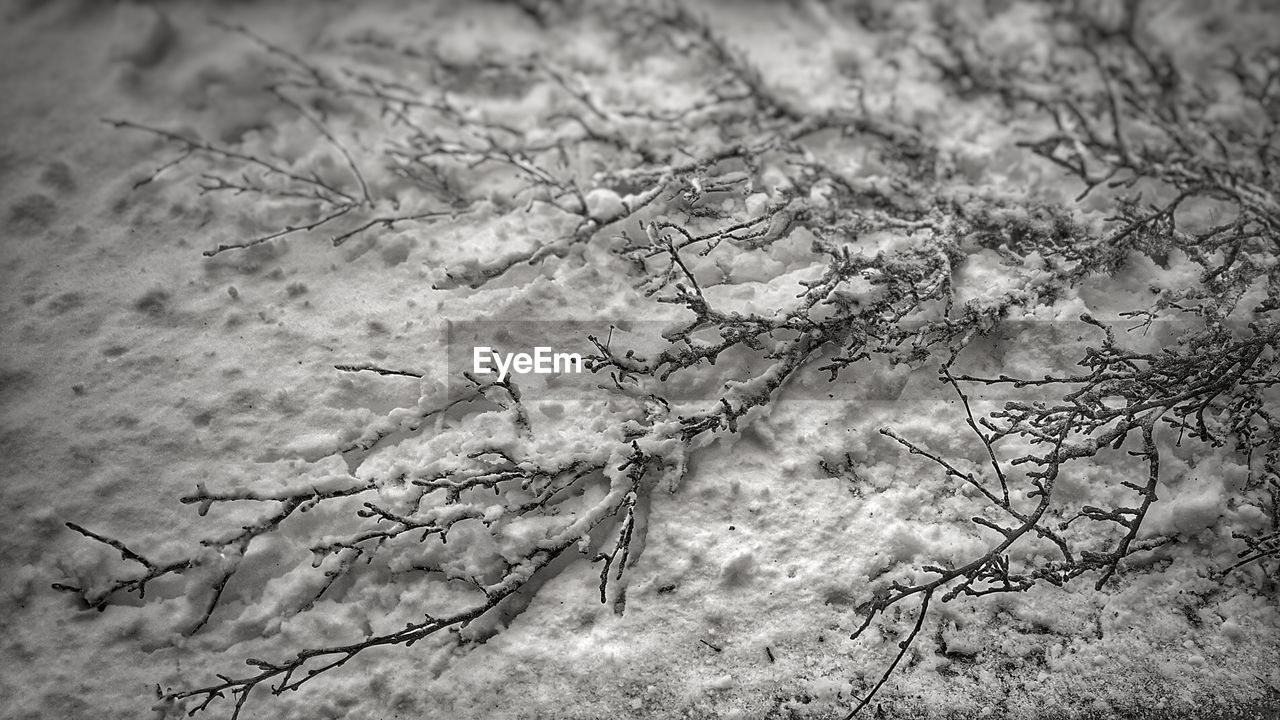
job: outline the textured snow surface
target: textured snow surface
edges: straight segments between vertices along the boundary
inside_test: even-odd
[[[149,586],[147,603],[128,597],[98,613],[49,588],[54,581],[101,588],[120,555],[65,529],[69,520],[133,542],[159,560],[177,556],[207,525],[181,498],[198,485],[268,495],[303,486],[334,490],[354,481],[337,450],[369,432],[396,430],[444,393],[446,321],[511,318],[679,320],[676,309],[645,302],[620,263],[598,247],[514,271],[478,291],[448,279],[573,227],[544,207],[508,213],[513,190],[495,181],[489,206],[450,222],[365,234],[340,247],[300,236],[205,259],[201,251],[274,230],[291,217],[275,204],[198,194],[186,169],[134,189],[166,157],[157,141],[98,122],[118,117],[238,143],[338,175],[343,171],[307,123],[281,111],[261,86],[262,51],[209,22],[242,25],[286,48],[335,60],[364,37],[410,48],[430,41],[453,62],[524,56],[547,41],[525,13],[500,3],[306,2],[115,3],[17,0],[0,6],[0,500],[0,718],[151,718],[156,691],[243,672],[242,660],[389,631],[451,601],[437,589],[373,577],[292,616],[318,584],[300,535],[265,536],[253,545],[206,631],[183,635],[204,609],[184,591],[208,584],[216,566]],[[993,540],[971,523],[976,497],[876,431],[884,425],[979,468],[982,450],[963,436],[955,403],[928,368],[859,375],[854,399],[826,398],[819,380],[743,422],[748,429],[688,453],[650,437],[644,449],[668,459],[670,492],[654,492],[640,554],[627,572],[625,613],[598,601],[598,568],[582,561],[559,566],[519,612],[493,613],[454,636],[369,651],[296,692],[275,699],[259,688],[244,718],[841,718],[892,657],[902,623],[850,642],[872,581],[912,578],[918,565],[964,560]],[[1098,594],[1089,582],[942,605],[879,700],[883,717],[1263,717],[1280,692],[1280,630],[1275,586],[1242,572],[1226,585],[1209,575],[1232,559],[1231,531],[1264,528],[1253,507],[1230,508],[1221,493],[1246,472],[1232,457],[1182,454],[1170,444],[1165,482],[1146,529],[1183,538]],[[949,112],[935,77],[909,66],[893,81],[867,30],[830,2],[697,4],[785,95],[819,109],[849,90],[848,67],[861,67],[868,85],[899,83],[897,110],[909,119],[948,126],[962,173],[995,173],[1012,186],[1054,186],[1057,171],[1009,149],[1006,129],[985,124],[980,108]],[[803,260],[808,238],[794,236],[763,253],[725,256],[707,296],[747,311],[789,306],[820,269]],[[598,33],[557,36],[558,60],[578,62],[611,103],[664,105],[681,58],[652,55],[635,67],[617,59]],[[1185,257],[1161,267],[1140,259],[1115,279],[1088,284],[1027,321],[1114,316],[1153,287],[1177,287],[1196,273]],[[501,545],[482,526],[502,511],[495,505],[450,531],[450,571],[473,576],[550,531],[534,519],[511,526]],[[511,424],[496,420],[450,452],[426,441],[367,458],[358,478],[431,471],[472,450],[516,444]],[[591,447],[607,429],[609,406],[533,402],[549,455]],[[989,250],[973,254],[955,274],[957,300],[981,303],[1034,285],[1041,273],[1033,259],[1014,269]],[[1036,332],[1034,339],[989,339],[989,371],[1035,375],[1064,368],[1075,335]],[[521,78],[485,77],[496,119],[518,125],[557,100],[549,87],[520,88]],[[1086,503],[1116,469],[1101,463],[1063,478],[1062,497]],[[1019,31],[1028,13],[1017,5],[992,10],[991,43],[1035,44]],[[834,161],[854,182],[883,173],[875,157],[854,147]],[[588,216],[604,222],[622,213],[626,193],[596,190],[585,196]],[[767,171],[744,203],[762,214],[787,176]],[[885,234],[862,239],[861,254],[909,247],[912,239]],[[426,379],[334,371],[358,362],[422,373]],[[818,463],[856,456],[857,479],[828,476]],[[333,516],[316,512],[310,537],[322,537]],[[974,395],[975,407],[995,407],[1002,397]],[[1192,22],[1170,9],[1169,26]],[[1030,541],[1019,552],[1050,552]],[[871,285],[850,294],[871,301]],[[205,716],[226,717],[225,701]]]

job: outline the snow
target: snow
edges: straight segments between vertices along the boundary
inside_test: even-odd
[[[621,216],[626,210],[623,200],[616,192],[606,188],[594,188],[586,196],[586,207],[588,215],[598,223],[605,224]]]
[[[532,435],[520,433],[498,390],[476,405],[435,414],[453,389],[443,340],[449,320],[619,318],[637,322],[620,344],[687,321],[679,307],[650,307],[609,245],[622,222],[586,246],[471,289],[484,267],[570,233],[579,220],[517,195],[518,181],[495,170],[482,180],[488,199],[456,219],[371,232],[335,249],[322,232],[204,258],[201,252],[296,220],[296,205],[197,193],[198,172],[181,165],[136,189],[175,149],[98,121],[122,117],[276,156],[293,169],[341,183],[347,170],[306,120],[281,110],[261,87],[274,66],[253,43],[207,22],[242,25],[337,72],[358,54],[362,67],[384,57],[348,41],[377,34],[399,47],[433,51],[473,73],[446,92],[462,107],[484,104],[490,119],[522,127],[553,109],[578,107],[550,84],[515,72],[485,74],[484,62],[542,52],[607,107],[678,108],[696,95],[698,69],[674,47],[631,61],[598,30],[540,28],[513,4],[114,3],[12,2],[0,7],[0,304],[0,433],[6,530],[0,538],[0,718],[147,717],[155,691],[245,672],[244,657],[280,658],[317,642],[349,643],[476,599],[465,579],[498,582],[501,568],[536,549],[581,539],[531,587],[465,629],[404,648],[378,648],[278,699],[259,687],[242,718],[839,717],[875,682],[913,616],[904,613],[854,643],[860,607],[883,582],[929,578],[919,564],[963,561],[999,539],[967,522],[983,504],[976,491],[875,431],[885,425],[977,472],[987,461],[930,367],[855,368],[839,395],[819,375],[739,419],[742,432],[689,445],[680,440],[682,406],[655,420],[637,396],[528,398]],[[1269,520],[1254,506],[1226,502],[1246,481],[1249,469],[1228,454],[1199,454],[1160,437],[1168,469],[1141,537],[1176,534],[1179,542],[1154,552],[1100,594],[1086,583],[942,604],[882,697],[888,717],[1122,715],[1135,707],[1232,708],[1280,691],[1280,643],[1274,587],[1247,568],[1221,580],[1212,571],[1234,561],[1233,532],[1264,533]],[[855,85],[879,108],[895,105],[910,123],[949,129],[958,172],[971,182],[1054,189],[1058,175],[1008,147],[1011,132],[980,105],[958,105],[910,51],[882,58],[877,37],[837,3],[696,5],[787,99],[806,107],[844,107]],[[463,466],[469,454],[499,452],[552,464],[583,456],[603,467],[602,478],[566,494],[561,514],[519,517],[486,492],[424,514],[449,531],[404,549],[300,612],[343,555],[312,556],[313,541],[342,539],[342,523],[368,499],[402,511],[418,497],[413,483]],[[68,520],[130,543],[158,562],[179,557],[200,539],[259,521],[256,503],[180,503],[194,489],[264,499],[358,487],[375,481],[371,494],[300,515],[288,533],[262,535],[241,558],[234,553],[91,612],[50,583],[79,585],[92,600],[137,563],[64,527]],[[1162,265],[1138,254],[1117,277],[1092,281],[1025,319],[1064,321],[1045,334],[1023,329],[975,345],[999,371],[1031,375],[1070,368],[1079,314],[1104,318],[1195,282],[1197,266],[1175,252]],[[693,259],[713,307],[768,314],[790,307],[822,267],[808,230],[778,224],[768,245]],[[623,580],[625,612],[599,602],[597,553],[612,549],[610,508],[630,497],[624,419],[647,430],[634,447],[655,460],[657,489],[640,501],[639,539]],[[841,191],[826,180],[798,199],[786,164],[744,172],[722,202],[753,217],[833,203]],[[957,303],[991,304],[1044,281],[1044,258],[1009,266],[994,249],[981,249],[953,270]],[[748,362],[728,354],[706,379],[673,378],[673,399],[717,386],[735,408],[758,393],[768,376],[737,383]],[[822,149],[852,182],[888,184],[891,164],[845,138]],[[1060,478],[1059,498],[1077,504],[1107,496],[1126,466],[1101,465]],[[583,187],[586,217],[603,226],[627,213],[639,196],[631,187]],[[1014,3],[989,29],[991,48],[1028,44],[1033,11]],[[870,257],[920,246],[923,235],[880,231],[860,236],[850,251]],[[205,630],[185,634],[205,611],[203,590],[235,561],[242,565]],[[377,213],[425,211],[406,183]],[[868,280],[849,284],[847,299],[874,304],[882,292]],[[406,370],[423,378],[334,370],[358,362]],[[1053,555],[1040,539],[1010,550],[1014,560]],[[850,476],[831,477],[817,464],[853,458]],[[998,408],[1003,396],[975,391],[974,410]],[[376,146],[374,123],[342,129]],[[370,162],[363,170],[389,187],[391,169]],[[457,581],[442,582],[414,566],[430,564]],[[595,155],[567,159],[593,173]],[[626,119],[629,133],[664,132]],[[1172,337],[1154,329],[1153,348]]]

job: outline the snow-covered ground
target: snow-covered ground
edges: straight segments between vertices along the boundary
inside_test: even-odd
[[[361,642],[474,601],[474,585],[502,580],[502,564],[613,498],[631,439],[620,426],[643,417],[644,394],[609,395],[606,372],[585,383],[526,387],[527,437],[501,408],[421,417],[463,389],[448,323],[491,321],[564,342],[582,326],[650,353],[686,311],[654,300],[617,247],[644,231],[631,219],[610,225],[647,186],[622,183],[626,144],[640,138],[684,161],[730,133],[710,121],[692,139],[675,123],[614,110],[674,111],[708,99],[724,73],[634,14],[602,1],[564,15],[559,3],[267,2],[150,3],[16,0],[0,9],[0,508],[0,718],[139,718],[179,711],[158,696],[250,673],[245,658],[280,661],[305,648]],[[619,511],[492,613],[409,646],[371,647],[291,693],[254,689],[241,718],[841,718],[875,685],[914,620],[914,600],[851,640],[875,592],[890,580],[923,581],[925,565],[967,563],[996,537],[968,520],[984,506],[978,494],[879,431],[882,426],[980,472],[985,460],[933,358],[908,366],[857,364],[832,385],[817,368],[796,377],[773,401],[683,448],[655,421],[636,448],[665,461],[634,506],[635,525],[625,575],[602,592],[597,554],[613,549]],[[1266,529],[1260,509],[1235,498],[1250,470],[1230,449],[1168,443],[1146,533],[1177,541],[1129,558],[1101,592],[1090,574],[1062,587],[1042,582],[1024,592],[937,601],[910,651],[865,714],[877,717],[1278,717],[1280,625],[1273,561],[1220,578],[1242,548],[1230,534]],[[1025,131],[996,117],[991,99],[957,97],[921,57],[931,39],[902,31],[922,8],[887,2],[688,3],[781,97],[810,113],[861,106],[929,137],[966,192],[1075,198],[1081,187],[1016,142]],[[380,503],[404,502],[405,477],[424,478],[493,448],[600,463],[605,477],[546,516],[510,522],[498,504],[452,526],[447,543],[415,543],[337,581],[305,612],[298,612],[335,564],[308,547],[350,531],[359,502],[331,502],[257,537],[197,633],[219,571],[237,560],[200,551],[200,539],[225,538],[262,519],[253,503],[180,503],[194,492],[325,492],[377,481]],[[296,107],[263,89],[270,79],[305,77],[309,67],[335,78],[368,73],[447,96],[460,117],[536,145],[582,137],[568,111],[621,133],[610,141],[574,142],[556,167],[583,177],[614,171],[612,190],[562,199],[570,211],[532,200],[514,174],[479,175],[464,209],[429,199],[381,153],[401,129],[359,96]],[[1159,264],[1144,256],[1036,306],[967,350],[965,373],[1033,376],[1070,370],[1092,328],[1075,320],[1083,311],[1105,320],[1195,282],[1199,268],[1175,252]],[[763,228],[766,249],[687,255],[708,302],[746,314],[791,307],[823,269],[806,221]],[[358,193],[357,174],[378,196],[330,226],[207,255],[318,216],[333,204],[199,187],[238,179],[236,164],[104,119],[128,121],[282,163],[302,186]],[[1274,5],[1239,3],[1210,16],[1185,3],[1155,13],[1165,36],[1185,37],[1188,56],[1231,42],[1256,43],[1280,26]],[[973,245],[950,273],[955,306],[984,307],[1039,286],[1048,271]],[[713,196],[741,218],[782,217],[796,176],[780,150]],[[54,583],[90,591],[140,569],[115,549],[68,528],[68,521],[162,562],[202,552],[206,565],[149,583],[145,599],[119,591],[97,613]],[[834,135],[812,147],[851,181],[892,188],[897,166],[873,137]],[[1060,478],[1057,498],[1066,506],[1128,502],[1115,477],[1146,470],[1124,459],[1081,464]],[[682,412],[715,410],[721,381],[762,373],[769,364],[730,353],[707,374],[674,375],[667,388]],[[983,2],[985,40],[998,53],[1037,52],[1035,5]],[[584,221],[605,227],[588,239],[479,283],[484,268],[577,232]],[[881,230],[858,237],[855,257],[910,251],[915,235]],[[438,210],[442,217],[367,227],[336,247],[328,239],[368,219]],[[1095,196],[1078,207],[1082,224],[1099,223],[1109,208]],[[877,303],[880,284],[846,287],[849,302]],[[988,412],[1009,397],[974,389],[975,412]],[[1010,548],[1013,561],[1035,562],[1045,543]],[[221,698],[196,717],[229,717],[235,701]],[[763,387],[759,379],[724,394],[739,404]],[[803,208],[820,207],[833,188],[814,185]],[[412,567],[435,562],[452,581]],[[354,371],[367,365],[421,376]]]

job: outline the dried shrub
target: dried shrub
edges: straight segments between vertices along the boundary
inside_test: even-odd
[[[1221,75],[1241,104],[1229,115],[1141,35],[1137,3],[1113,25],[1052,4],[1043,10],[1062,61],[1040,64],[984,54],[965,20],[940,5],[928,58],[958,99],[994,103],[1012,119],[1047,118],[1053,131],[1021,146],[1071,174],[1110,214],[1099,224],[1075,207],[1025,193],[974,193],[946,165],[936,137],[861,102],[818,113],[776,89],[707,20],[681,7],[626,6],[610,16],[628,53],[680,47],[697,66],[695,100],[680,109],[608,104],[585,77],[544,57],[508,58],[483,67],[461,67],[428,52],[369,37],[361,42],[387,69],[406,59],[429,65],[437,78],[464,73],[518,77],[549,84],[564,102],[535,133],[471,111],[448,93],[408,85],[377,66],[328,70],[237,27],[280,64],[270,92],[329,144],[333,172],[126,121],[113,124],[159,136],[179,153],[143,181],[198,161],[200,191],[293,200],[300,218],[271,233],[211,249],[209,256],[326,231],[335,246],[359,234],[475,212],[519,212],[495,203],[494,192],[507,191],[525,208],[543,204],[566,218],[572,230],[497,257],[456,264],[439,285],[480,287],[522,265],[573,256],[589,243],[607,243],[634,273],[636,287],[655,302],[680,308],[686,320],[666,332],[654,353],[596,338],[589,369],[608,379],[599,392],[619,402],[607,428],[565,441],[533,427],[516,383],[471,380],[467,396],[444,402],[427,394],[415,409],[397,411],[336,452],[350,471],[306,475],[287,487],[222,491],[201,486],[182,501],[213,517],[212,529],[189,556],[155,558],[75,523],[68,528],[115,549],[136,569],[95,585],[58,584],[97,608],[170,574],[198,574],[208,587],[185,632],[211,632],[220,600],[255,541],[273,533],[300,537],[316,572],[275,598],[279,615],[303,614],[353,576],[382,577],[440,592],[417,620],[347,642],[290,650],[276,660],[248,659],[249,672],[161,693],[163,703],[195,712],[227,698],[236,717],[259,685],[278,695],[351,661],[367,649],[453,634],[517,611],[553,563],[578,556],[599,566],[599,599],[623,613],[633,539],[655,489],[676,492],[692,452],[758,418],[794,378],[814,371],[834,380],[859,362],[939,366],[939,378],[965,410],[954,426],[971,436],[988,463],[981,474],[887,427],[881,432],[977,492],[983,506],[971,522],[994,539],[967,562],[923,566],[926,582],[887,581],[859,604],[855,638],[908,602],[919,603],[879,681],[865,691],[849,717],[866,708],[907,654],[934,604],[1093,576],[1099,590],[1124,569],[1124,559],[1179,540],[1140,532],[1160,485],[1162,432],[1243,455],[1252,474],[1237,502],[1256,503],[1271,520],[1268,533],[1241,535],[1240,557],[1223,575],[1252,564],[1273,574],[1279,528],[1276,423],[1267,389],[1276,384],[1277,210],[1274,137],[1280,86],[1274,50],[1233,57]],[[1028,378],[970,376],[958,370],[967,350],[1019,311],[1050,305],[1090,279],[1119,272],[1138,255],[1163,263],[1177,250],[1202,267],[1196,286],[1166,292],[1127,314],[1139,328],[1175,318],[1183,329],[1175,344],[1154,353],[1128,346],[1109,323],[1082,316],[1096,330],[1079,348],[1080,373]],[[722,305],[704,287],[720,261],[759,254],[806,237],[811,274],[790,302],[763,309]],[[1133,468],[1116,480],[1128,499],[1071,507],[1053,494],[1063,467],[1123,452]],[[955,276],[981,252],[998,252],[1014,271],[1035,261],[1022,284],[972,300],[956,300]],[[673,376],[717,372],[716,360],[737,353],[763,361],[763,371],[735,378],[731,362],[714,395],[692,399],[671,394]],[[842,142],[870,149],[892,177],[882,182],[850,173],[825,151]],[[986,414],[975,413],[966,386],[1038,393]],[[1179,210],[1200,199],[1221,203],[1220,222],[1188,230]],[[234,503],[262,508],[255,521],[218,526],[217,509]],[[1031,541],[1052,547],[1051,558],[1032,564],[1010,558],[1011,547]],[[342,130],[378,122],[380,145],[362,148]],[[540,24],[566,8],[558,3],[519,3]],[[864,239],[887,233],[904,239],[891,249],[870,251]],[[412,372],[362,363],[337,370],[413,376]],[[828,474],[857,478],[854,460],[826,468]],[[590,149],[596,169],[565,161]],[[298,517],[322,512],[322,530]],[[1095,80],[1077,78],[1082,58]],[[453,426],[429,430],[448,414]]]

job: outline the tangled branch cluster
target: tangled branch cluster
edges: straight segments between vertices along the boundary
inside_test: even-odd
[[[993,98],[1012,118],[1044,117],[1053,130],[1022,145],[1068,173],[1113,211],[1098,233],[1071,207],[1025,197],[961,195],[928,133],[854,104],[815,112],[777,90],[704,19],[682,8],[625,7],[613,20],[636,52],[678,47],[695,66],[701,94],[681,108],[608,104],[586,78],[541,56],[464,65],[374,36],[359,41],[389,68],[408,62],[431,71],[425,87],[410,86],[377,68],[327,70],[237,27],[281,64],[281,77],[268,88],[284,107],[309,123],[334,153],[327,176],[288,161],[126,121],[113,123],[160,137],[179,153],[142,182],[179,165],[202,160],[201,192],[246,194],[294,202],[302,219],[267,234],[209,250],[207,256],[324,231],[336,246],[362,233],[476,212],[512,186],[526,209],[541,203],[567,218],[572,230],[491,259],[452,268],[439,287],[480,286],[523,265],[572,256],[589,243],[606,243],[632,272],[643,295],[683,310],[688,319],[665,335],[662,350],[644,354],[596,337],[588,368],[611,378],[602,392],[617,401],[609,430],[571,443],[532,424],[515,382],[479,382],[463,398],[397,412],[339,451],[351,470],[274,490],[198,491],[184,500],[205,514],[233,502],[267,508],[256,522],[206,538],[190,556],[160,560],[76,523],[69,528],[118,552],[139,569],[95,588],[58,584],[98,608],[165,575],[203,573],[209,589],[188,634],[211,627],[224,592],[256,539],[288,530],[300,514],[323,509],[342,524],[308,544],[317,573],[282,615],[305,613],[352,575],[382,567],[400,582],[432,584],[453,602],[401,627],[345,643],[300,649],[279,660],[249,659],[249,672],[161,694],[165,702],[193,713],[229,698],[234,719],[259,685],[280,695],[379,646],[412,644],[507,610],[559,559],[579,554],[599,566],[599,599],[625,610],[625,575],[655,487],[676,491],[691,452],[759,417],[793,379],[814,370],[833,380],[859,363],[940,363],[939,378],[957,397],[990,469],[980,475],[888,428],[881,432],[975,490],[987,506],[971,520],[995,538],[983,553],[963,563],[922,567],[931,580],[881,587],[864,605],[855,638],[898,604],[918,599],[916,616],[883,674],[849,715],[865,708],[909,652],[934,602],[1028,589],[1041,580],[1060,585],[1092,573],[1100,590],[1130,557],[1179,540],[1141,532],[1161,483],[1161,433],[1242,453],[1252,470],[1245,496],[1270,516],[1270,533],[1243,536],[1238,568],[1275,560],[1280,519],[1280,448],[1267,390],[1277,383],[1275,310],[1280,300],[1275,130],[1280,113],[1276,51],[1234,57],[1219,77],[1235,94],[1198,85],[1141,35],[1140,7],[1132,2],[1118,25],[1056,7],[1045,11],[1061,56],[1039,68],[984,55],[960,18],[938,11],[938,47],[921,50],[962,98]],[[1050,305],[1087,279],[1120,271],[1135,252],[1161,261],[1179,250],[1203,269],[1197,286],[1168,291],[1128,315],[1143,327],[1174,317],[1189,328],[1173,346],[1151,353],[1128,348],[1109,324],[1084,316],[1103,338],[1082,352],[1081,373],[1031,378],[970,376],[956,370],[965,349],[1015,311]],[[789,303],[763,310],[726,305],[709,286],[723,260],[798,241],[809,244],[810,271]],[[1142,471],[1117,479],[1131,500],[1115,506],[1068,507],[1053,492],[1065,467],[1121,450],[1138,459]],[[460,76],[472,85],[547,84],[563,102],[532,131],[480,113],[451,88]],[[996,249],[1015,269],[1039,258],[1025,282],[996,296],[957,303],[954,280],[976,247]],[[726,380],[711,397],[674,397],[667,390],[672,375],[712,373],[717,360],[735,352],[765,360],[762,372]],[[894,178],[858,178],[821,149],[852,141],[874,148]],[[974,412],[966,386],[1047,392],[1051,401],[1015,401],[985,416]],[[1182,211],[1196,200],[1217,203],[1219,223],[1186,229]],[[1054,549],[1036,564],[1011,559],[1010,548],[1034,540]],[[379,147],[360,148],[349,128],[380,122]],[[888,234],[905,240],[885,249],[867,239]],[[1088,59],[1091,79],[1075,77],[1080,58]],[[525,3],[543,21],[547,3]]]
[[[1082,374],[1031,378],[953,375],[954,354],[940,369],[940,379],[954,390],[966,412],[965,422],[990,462],[987,478],[967,471],[885,427],[881,432],[977,490],[997,515],[971,518],[999,538],[983,554],[957,566],[922,568],[936,577],[921,583],[893,582],[864,607],[866,614],[854,637],[866,631],[876,616],[911,597],[920,599],[915,618],[886,673],[849,716],[863,709],[905,656],[920,633],[932,600],[1027,590],[1040,580],[1060,585],[1094,572],[1098,591],[1119,571],[1124,558],[1179,541],[1176,535],[1143,533],[1143,523],[1161,485],[1160,427],[1170,427],[1179,445],[1186,439],[1211,447],[1232,446],[1251,470],[1243,494],[1229,501],[1256,505],[1268,519],[1269,530],[1259,535],[1233,533],[1246,547],[1220,575],[1278,557],[1275,542],[1280,525],[1280,479],[1275,462],[1280,444],[1269,390],[1280,381],[1277,359],[1276,274],[1280,269],[1280,189],[1275,176],[1280,99],[1280,67],[1274,47],[1244,55],[1234,47],[1210,86],[1184,75],[1168,54],[1143,36],[1142,3],[1126,2],[1120,17],[1109,24],[1078,9],[1052,8],[1050,23],[1061,35],[1053,49],[1062,54],[1037,73],[982,54],[972,32],[944,7],[938,12],[942,53],[926,55],[958,92],[994,95],[1014,115],[1032,108],[1054,124],[1049,136],[1019,143],[1081,181],[1080,199],[1107,192],[1109,230],[1101,242],[1082,242],[1071,231],[1029,236],[1020,227],[1008,226],[1000,249],[1015,259],[1034,253],[1063,263],[1062,281],[1069,286],[1097,274],[1114,274],[1137,252],[1162,263],[1177,250],[1201,267],[1198,285],[1161,292],[1152,306],[1121,313],[1144,332],[1160,319],[1183,328],[1172,346],[1145,353],[1124,347],[1111,325],[1084,314],[1081,320],[1104,331],[1101,344],[1083,349]],[[1113,507],[1067,507],[1052,491],[1065,466],[1126,448],[1146,469],[1118,482],[1133,500]],[[1056,402],[1009,401],[1004,408],[976,419],[961,383],[1049,392]],[[1012,561],[1007,550],[1033,536],[1051,544],[1057,556],[1034,565]],[[1189,228],[1198,218],[1182,211],[1197,201],[1209,204],[1220,221]],[[1080,520],[1113,527],[1115,532],[1068,534]],[[1024,454],[1008,447],[1013,439],[1032,449]],[[1094,78],[1080,78],[1078,67],[1088,67]],[[1055,230],[1066,223],[1050,212]]]

